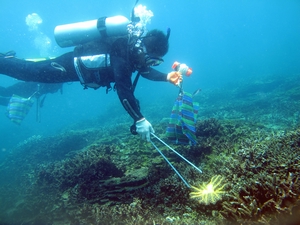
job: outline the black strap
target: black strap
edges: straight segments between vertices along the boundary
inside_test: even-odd
[[[102,38],[103,38],[107,37],[106,28],[106,18],[108,17],[102,17],[98,19],[97,24],[97,28],[100,33]]]
[[[132,13],[131,18],[132,22],[138,22],[140,18],[136,18],[134,13],[134,9],[136,6],[139,0],[136,0],[135,4],[132,10]],[[134,80],[132,87],[132,93],[134,93],[138,80],[140,76],[140,72],[138,72]],[[131,39],[130,37],[128,41],[127,52],[127,60],[128,58],[129,51],[130,39]]]
[[[132,87],[132,92],[133,94],[136,87],[137,83],[141,73],[139,72],[138,72],[134,80]]]
[[[115,92],[115,85],[112,87],[110,83],[108,85],[107,83],[106,89],[106,93],[107,95],[109,91],[114,90]]]

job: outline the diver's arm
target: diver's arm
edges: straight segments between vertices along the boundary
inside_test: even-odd
[[[141,72],[141,75],[145,78],[150,79],[148,80],[159,81],[168,81],[173,84],[177,86],[178,86],[181,81],[182,83],[182,77],[181,73],[177,71],[173,71],[167,74],[160,72],[152,68],[150,68],[149,67],[148,72]]]
[[[111,56],[111,63],[113,70],[116,87],[117,93],[120,100],[123,106],[128,113],[134,120],[134,121],[138,121],[142,119],[143,115],[141,114],[140,109],[138,104],[138,100],[134,97],[132,89],[131,75],[132,73],[125,60],[121,57],[115,56]]]
[[[10,91],[11,95],[15,94],[21,96],[25,98],[28,98],[32,96],[38,89],[38,83],[34,82],[19,82],[7,88]]]
[[[163,73],[157,70],[150,67],[148,71],[146,72],[141,72],[141,74],[144,78],[155,81],[168,81],[167,79],[167,75],[169,74]]]

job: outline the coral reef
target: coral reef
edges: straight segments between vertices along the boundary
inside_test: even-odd
[[[222,128],[221,125],[218,120],[214,118],[212,118],[205,120],[201,120],[197,121],[196,126],[197,127],[196,132],[196,136],[207,137],[212,137],[217,135],[220,134]]]
[[[228,196],[228,200],[222,204],[224,208],[221,213],[225,218],[234,221],[248,221],[248,224],[284,224],[288,220],[292,220],[297,219],[300,212],[300,178],[299,174],[300,168],[298,153],[300,149],[300,130],[298,129],[284,135],[276,136],[272,139],[268,139],[251,145],[248,144],[238,151],[238,159],[244,163],[236,167],[236,172],[232,178],[242,186],[233,188]]]
[[[287,177],[277,177],[278,175],[274,173],[273,177],[266,175],[265,179],[261,178],[257,181],[251,183],[243,188],[235,195],[229,195],[227,201],[223,203],[223,209],[220,213],[227,219],[234,221],[239,221],[245,224],[285,224],[289,219],[291,221],[298,218],[300,211],[299,187],[300,185],[299,178],[292,173],[288,173]]]
[[[294,83],[271,81],[265,85],[257,83],[244,88],[240,87],[226,92],[228,96],[222,91],[211,94],[203,92],[196,97],[203,107],[200,111],[196,127],[197,145],[193,146],[176,145],[172,147],[202,169],[204,174],[200,174],[164,146],[159,147],[185,179],[196,187],[194,197],[200,197],[204,194],[219,191],[221,198],[200,198],[200,202],[190,198],[190,191],[151,145],[129,134],[128,128],[131,124],[116,123],[113,127],[102,124],[103,119],[90,125],[97,124],[99,128],[83,127],[75,124],[57,135],[46,137],[36,135],[20,143],[0,164],[0,223],[5,224],[119,224],[194,224],[225,225],[229,224],[258,225],[291,225],[300,224],[300,159],[299,154],[300,148],[299,107],[299,90]],[[149,115],[156,115],[171,109],[162,104],[149,106]],[[163,138],[167,122],[156,123],[156,134]],[[281,86],[272,89],[273,83]]]

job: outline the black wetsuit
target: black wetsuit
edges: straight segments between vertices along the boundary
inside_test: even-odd
[[[136,69],[142,67],[136,65],[136,58],[131,50],[129,53],[127,44],[128,42],[127,38],[120,38],[113,42],[109,49],[111,66],[104,74],[101,70],[100,75],[101,79],[100,86],[107,86],[110,82],[114,82],[120,100],[122,104],[131,117],[136,121],[141,119],[143,116],[140,111],[138,103],[133,94],[133,87],[131,79],[132,73],[137,70],[142,70],[141,75],[148,79],[156,81],[167,81],[167,75],[149,67],[144,67],[141,69]],[[74,57],[77,53],[76,51],[67,53],[56,58],[42,61],[34,62],[27,61],[15,58],[8,58],[0,57],[0,74],[4,74],[21,80],[48,83],[57,83],[79,81],[74,65]],[[90,53],[97,54],[101,54],[104,52],[96,52],[98,48],[90,49]],[[64,68],[59,68],[58,66],[62,66]]]

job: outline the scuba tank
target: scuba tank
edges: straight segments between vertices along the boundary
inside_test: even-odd
[[[95,40],[107,37],[128,35],[127,26],[130,22],[126,17],[119,15],[120,16],[108,17],[102,17],[98,19],[87,21],[75,23],[56,26],[54,32],[55,39],[57,43],[60,47],[70,47],[89,42]]]

